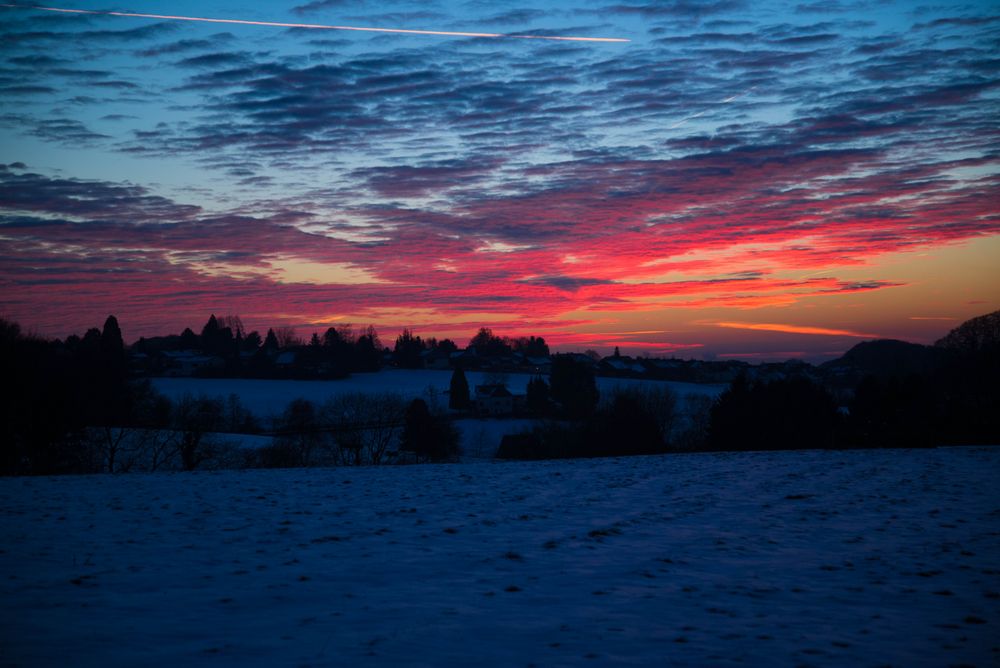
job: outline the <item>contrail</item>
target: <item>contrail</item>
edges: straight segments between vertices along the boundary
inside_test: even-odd
[[[629,42],[629,39],[619,38],[568,36],[530,35],[495,33],[446,31],[367,27],[244,20],[126,12],[62,8],[30,5],[0,4],[4,8],[31,9],[41,11],[65,13],[150,19],[258,26],[366,32],[455,37],[503,38],[514,39],[529,39],[559,41],[617,43]]]
[[[686,117],[676,122],[668,128],[672,130],[686,123],[690,120],[703,116],[711,110],[709,108]],[[752,92],[757,87],[756,85],[743,92],[733,95],[716,104],[727,104]]]

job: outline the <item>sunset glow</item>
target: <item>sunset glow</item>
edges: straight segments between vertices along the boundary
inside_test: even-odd
[[[3,4],[0,43],[6,73],[0,79],[0,315],[48,337],[82,333],[115,313],[127,339],[200,327],[210,313],[239,315],[251,330],[289,324],[306,335],[335,323],[374,324],[390,343],[403,327],[463,344],[483,325],[503,335],[541,335],[556,349],[742,359],[830,359],[864,339],[882,337],[931,343],[962,320],[1000,308],[1000,84],[994,65],[1000,19],[991,3],[973,2],[957,10],[902,2],[788,7],[782,3],[550,2],[498,8],[454,2],[341,3],[324,0],[259,4],[144,1],[142,13],[97,10],[75,1],[56,8]]]

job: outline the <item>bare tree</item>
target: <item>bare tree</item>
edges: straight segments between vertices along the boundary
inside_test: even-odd
[[[228,327],[231,331],[234,337],[245,337],[246,333],[240,316],[236,315],[227,315],[218,320],[220,326],[224,328]]]
[[[204,438],[207,433],[217,431],[222,427],[224,410],[222,400],[203,397],[195,398],[190,395],[185,395],[177,403],[174,410],[174,426],[178,433],[177,449],[184,470],[193,470],[212,456],[212,449]]]
[[[666,385],[645,384],[641,385],[616,386],[611,394],[611,400],[618,396],[627,396],[633,399],[642,409],[646,413],[652,417],[663,440],[669,443],[677,422],[677,402],[676,395]]]
[[[298,398],[289,403],[285,410],[280,423],[280,429],[283,433],[279,437],[278,446],[286,451],[288,461],[286,465],[299,466],[309,466],[317,463],[314,459],[314,451],[318,449],[323,439],[320,429],[319,417],[313,403],[303,398]]]
[[[288,326],[281,326],[274,329],[275,336],[279,346],[281,349],[292,347],[304,345],[304,340],[298,335],[294,327]]]
[[[388,393],[370,394],[352,393],[331,398],[323,407],[323,421],[333,433],[333,443],[336,450],[335,456],[339,463],[346,465],[383,464],[393,443],[398,439],[405,411],[405,403],[399,395]]]
[[[95,446],[102,470],[112,474],[130,471],[135,462],[136,450],[134,435],[134,429],[125,427],[104,426],[91,430],[90,435]]]

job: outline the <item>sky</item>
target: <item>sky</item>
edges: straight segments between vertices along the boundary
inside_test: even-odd
[[[502,335],[541,335],[556,349],[748,361],[833,358],[863,340],[879,337],[931,343],[964,320],[1000,308],[1000,12],[992,2],[617,0],[526,2],[483,0],[327,0],[251,3],[222,0],[153,0],[125,5],[53,0],[46,7],[244,21],[235,23],[71,13],[0,4],[0,315],[44,336],[65,337],[117,316],[127,340],[201,327],[210,313],[239,315],[250,330],[292,325],[303,335],[345,324],[374,325],[389,344],[403,327],[463,344],[483,325]],[[260,25],[256,23],[478,33],[478,37]]]

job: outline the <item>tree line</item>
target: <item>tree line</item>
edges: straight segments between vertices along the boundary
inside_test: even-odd
[[[11,392],[0,406],[0,474],[42,474],[175,468],[191,470],[208,466],[284,466],[380,464],[398,461],[444,461],[456,458],[458,434],[444,409],[419,399],[408,402],[396,395],[346,395],[317,406],[303,399],[292,402],[274,425],[260,425],[235,395],[226,399],[185,396],[173,401],[155,392],[147,380],[130,378],[126,350],[118,320],[110,315],[102,326],[63,340],[48,340],[23,332],[16,323],[0,319],[0,370]],[[804,374],[761,381],[742,374],[715,401],[696,394],[680,400],[664,386],[655,384],[619,389],[601,401],[592,367],[573,355],[551,355],[551,374],[533,377],[527,385],[526,411],[537,420],[534,428],[504,440],[499,456],[519,458],[610,456],[703,450],[754,450],[855,447],[917,447],[953,444],[1000,444],[1000,313],[969,321],[932,347],[906,347],[907,363],[862,365],[856,361],[888,347],[885,341],[862,344],[843,358],[870,370],[846,386],[820,382]],[[305,347],[376,350],[378,335],[371,327],[359,334],[332,328]],[[255,337],[242,334],[238,323],[211,317],[197,340],[211,351]],[[488,350],[543,350],[544,341],[532,337],[516,340],[502,338],[483,328],[476,344]],[[269,433],[274,440],[264,448],[224,448],[215,434],[224,433]],[[469,410],[472,401],[468,380],[460,366],[452,375],[448,406],[455,411]],[[396,340],[401,347],[449,346],[443,341],[423,341],[407,330]],[[281,346],[282,335],[272,329],[259,347]],[[286,336],[285,345],[298,345]]]
[[[498,456],[527,459],[652,454],[681,451],[787,450],[821,448],[907,448],[981,444],[1000,445],[1000,312],[966,322],[932,347],[905,344],[909,364],[884,364],[877,359],[848,386],[824,383],[802,373],[782,378],[756,381],[743,373],[715,400],[690,395],[679,411],[677,398],[664,387],[618,388],[609,399],[600,404],[591,369],[568,358],[555,357],[549,385],[541,377],[530,382],[528,403],[535,415],[551,419],[528,431],[505,439]],[[876,346],[899,350],[899,345]],[[858,347],[866,355],[864,343]]]

